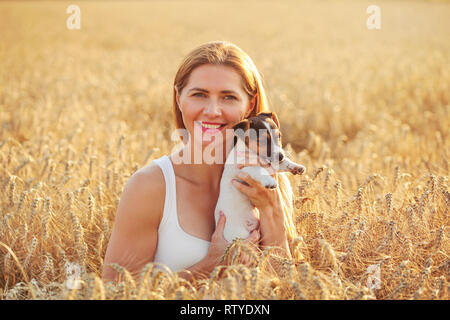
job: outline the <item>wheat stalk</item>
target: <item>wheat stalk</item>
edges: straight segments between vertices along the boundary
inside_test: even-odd
[[[46,197],[45,202],[45,213],[42,224],[42,227],[44,231],[44,240],[47,240],[49,235],[49,223],[51,219],[52,213],[52,208],[51,201],[50,197]]]
[[[31,244],[28,250],[28,253],[25,260],[23,265],[24,269],[27,269],[30,263],[31,259],[31,258],[33,255],[37,246],[38,241],[36,237],[34,236],[33,236]]]
[[[391,210],[392,197],[392,193],[388,193],[385,195],[386,203],[386,213],[388,216]]]
[[[96,276],[94,280],[95,282],[95,288],[91,297],[91,299],[95,299],[96,300],[100,299],[101,300],[105,300],[106,298],[105,288],[102,280]]]
[[[13,207],[14,205],[14,199],[15,187],[15,183],[16,177],[14,176],[10,183],[9,196],[9,206]]]

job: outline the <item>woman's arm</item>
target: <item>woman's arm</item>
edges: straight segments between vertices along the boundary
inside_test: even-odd
[[[192,266],[178,273],[179,276],[191,282],[195,281],[197,279],[202,279],[209,278],[210,274],[214,269],[217,266],[221,264],[220,258],[221,258],[227,248],[231,244],[224,237],[223,233],[226,221],[226,216],[221,212],[218,220],[216,228],[211,238],[211,243],[206,257]],[[250,243],[257,244],[260,238],[258,230],[254,230],[245,241]],[[240,261],[244,264],[249,261]]]
[[[271,206],[264,207],[260,209],[260,216],[264,217],[261,222],[261,230],[263,235],[261,241],[262,247],[272,246],[277,247],[281,249],[278,253],[285,257],[285,258],[292,259],[288,241],[287,232],[284,222],[284,215],[279,201],[277,201]]]
[[[165,188],[165,184],[164,177],[160,168],[156,165],[152,165],[135,172],[127,183],[122,194],[115,218],[114,225],[105,256],[102,277],[106,281],[118,281],[118,275],[116,271],[108,265],[111,263],[116,263],[126,268],[137,279],[138,275],[142,268],[147,263],[153,261],[157,243],[157,232],[164,208]]]
[[[204,279],[209,278],[210,273],[211,273],[217,264],[214,260],[210,259],[209,257],[205,257],[205,258],[192,266],[184,270],[178,272],[178,275],[182,278],[192,283],[196,280],[199,279]]]

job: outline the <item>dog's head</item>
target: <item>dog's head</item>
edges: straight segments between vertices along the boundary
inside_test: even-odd
[[[277,115],[273,112],[261,112],[255,116],[244,120],[236,124],[233,128],[235,131],[235,145],[238,138],[242,139],[247,147],[249,149],[257,154],[263,163],[269,164],[278,171],[288,171],[294,174],[301,174],[306,170],[303,166],[295,164],[286,157],[281,145],[281,134],[279,122]]]
[[[281,133],[279,129],[279,122],[275,113],[271,112],[261,112],[255,116],[241,121],[234,126],[235,134],[236,138],[241,138],[245,143],[248,148],[258,154],[262,159],[269,160],[268,158],[278,159],[279,162],[284,158],[284,154],[281,148]]]

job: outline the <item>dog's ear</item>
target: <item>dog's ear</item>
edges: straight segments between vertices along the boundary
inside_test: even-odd
[[[249,119],[245,119],[233,126],[234,132],[234,139],[233,146],[235,146],[239,138],[245,142],[247,145],[248,143],[248,142],[245,136],[245,132],[249,129],[250,124],[248,120]]]
[[[260,112],[262,113],[258,113],[257,116],[261,116],[265,118],[271,118],[277,126],[279,129],[280,127],[280,126],[278,118],[275,112]]]
[[[233,127],[234,130],[241,129],[245,132],[246,131],[247,131],[249,127],[249,123],[248,119],[245,119],[241,121],[235,125]]]

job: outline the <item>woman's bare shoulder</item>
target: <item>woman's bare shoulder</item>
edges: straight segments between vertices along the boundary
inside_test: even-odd
[[[103,272],[104,279],[114,279],[116,272],[107,265],[113,262],[118,263],[133,271],[138,270],[147,262],[152,261],[157,245],[157,234],[159,225],[164,211],[165,191],[165,183],[163,173],[156,164],[152,164],[138,170],[130,177],[125,186],[121,196],[115,219],[114,225],[106,253],[104,262],[105,266]]]
[[[127,207],[126,212],[133,212],[134,215],[137,215],[146,220],[150,219],[153,222],[159,224],[164,209],[165,193],[165,182],[163,173],[159,166],[151,162],[150,164],[137,170],[128,180],[123,191],[119,206],[119,210],[121,206]]]

